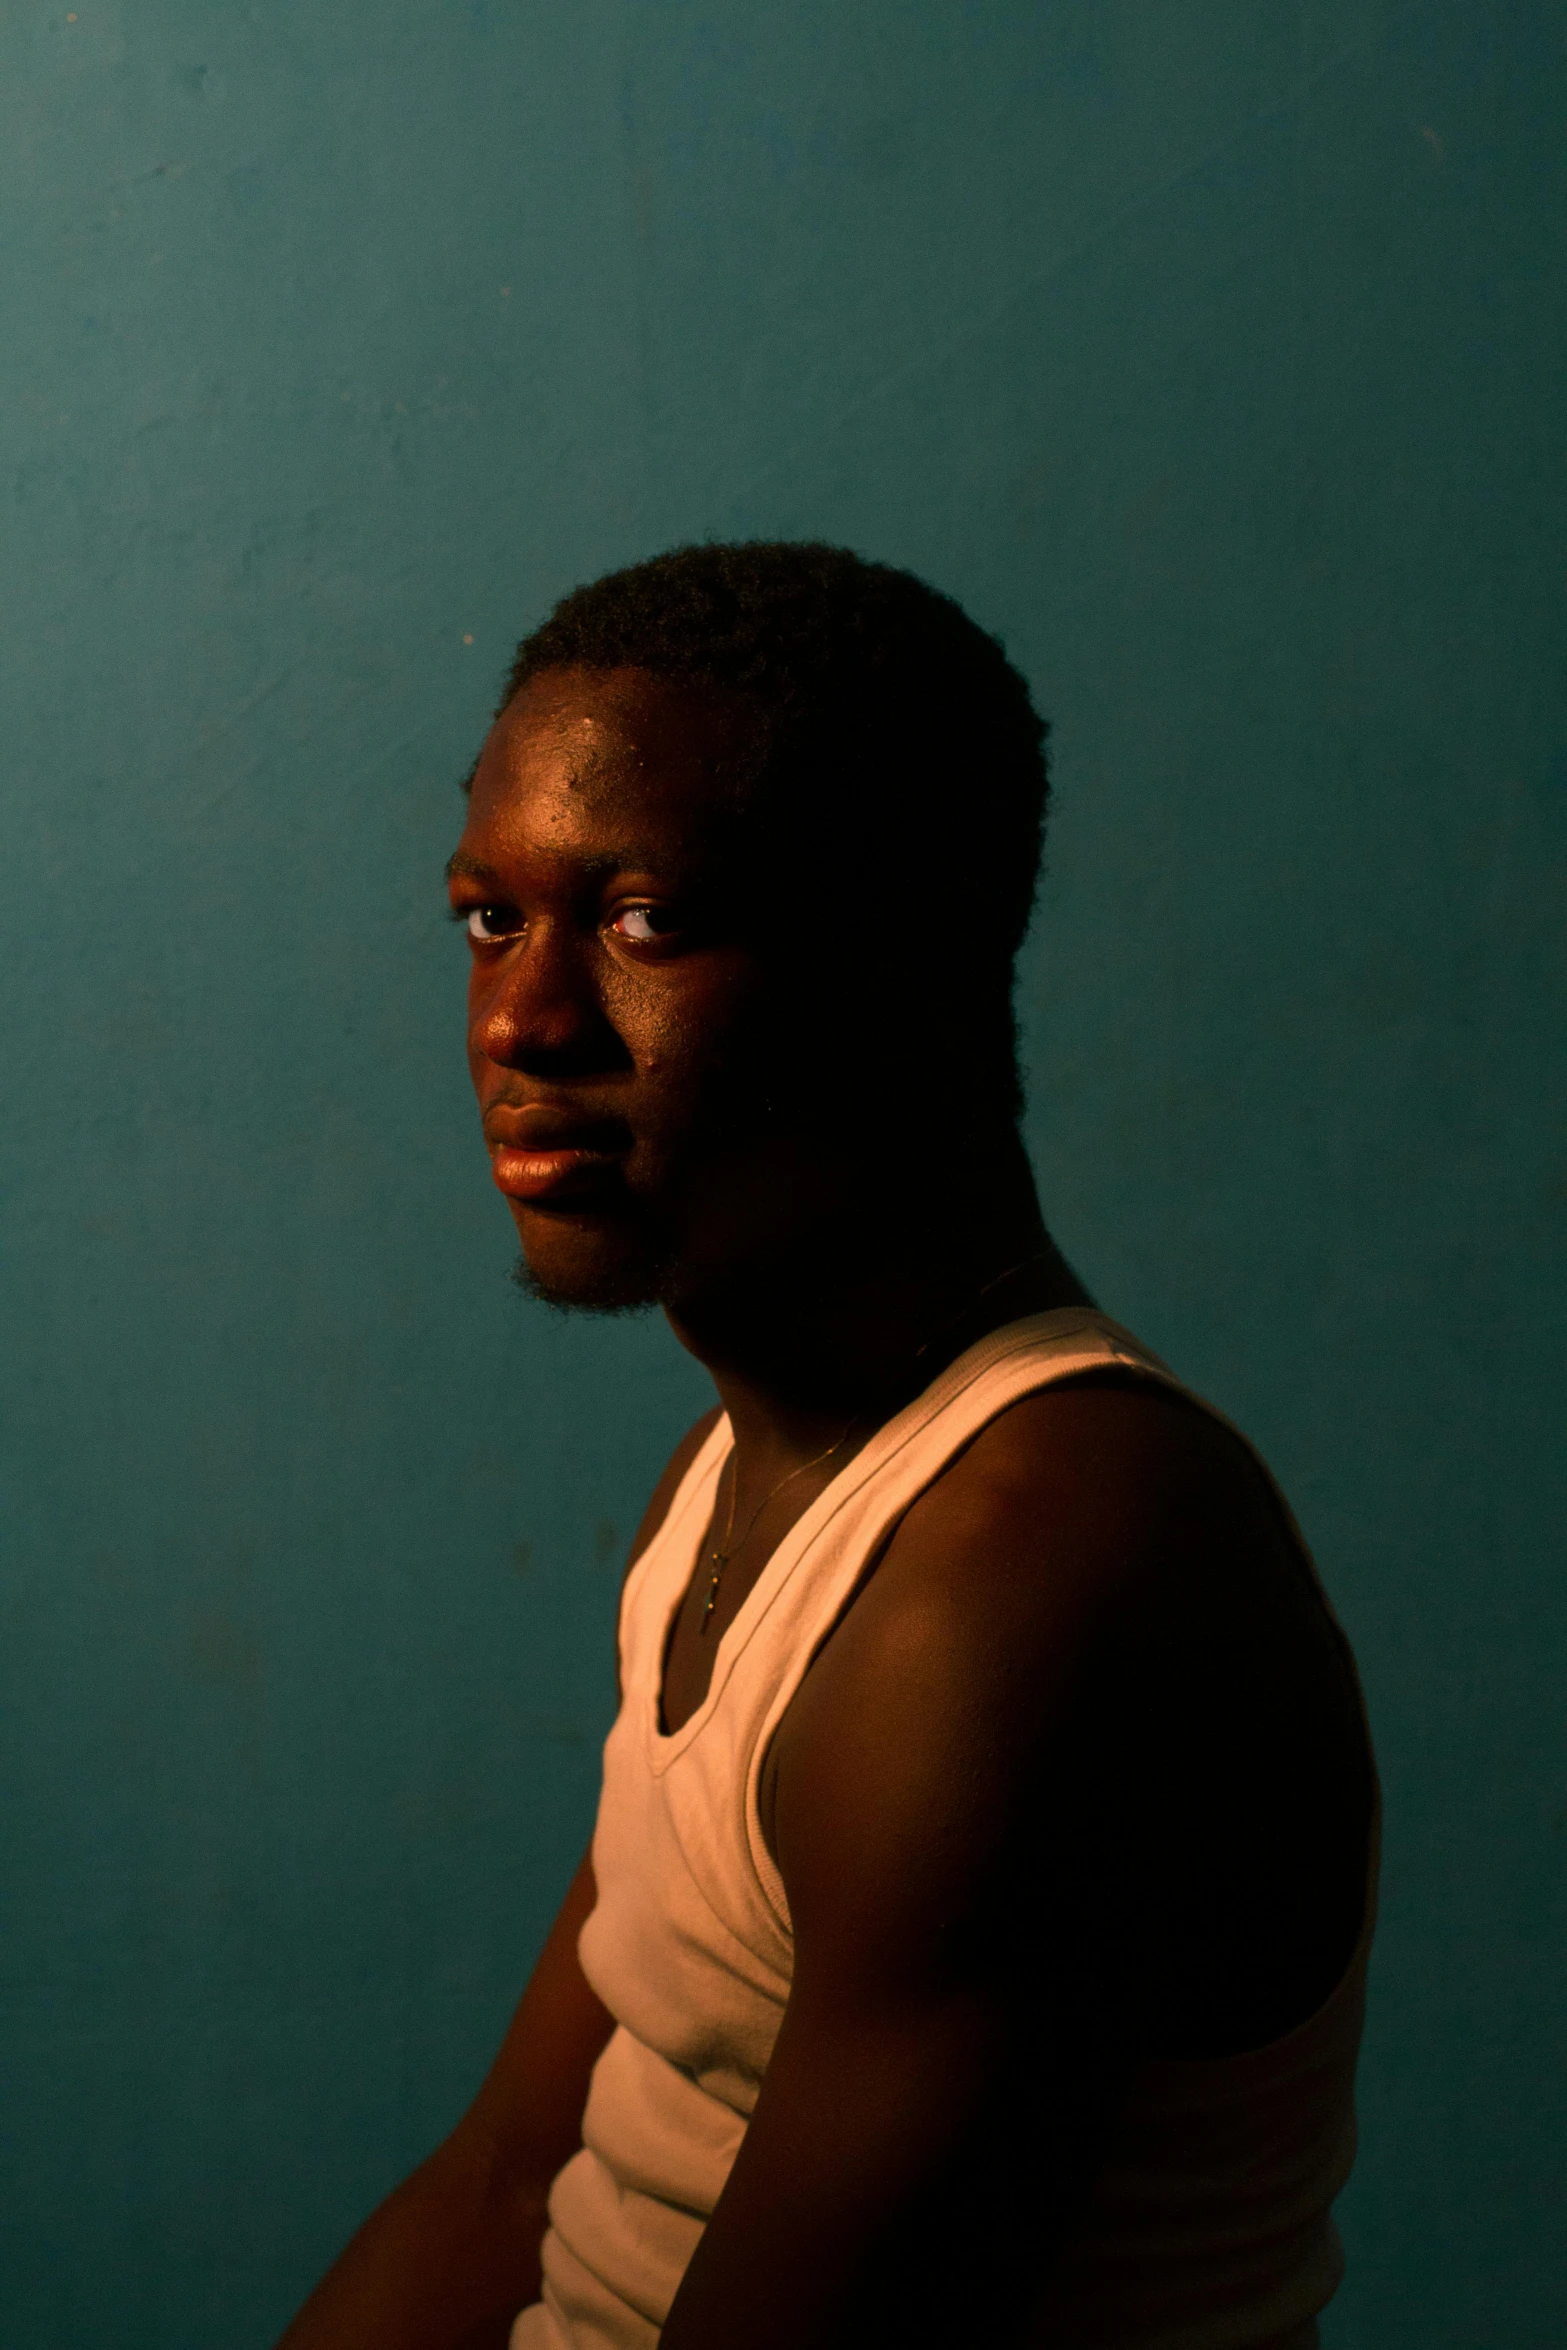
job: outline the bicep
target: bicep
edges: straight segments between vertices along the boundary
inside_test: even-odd
[[[751,2350],[862,2350],[883,2339],[903,2350],[970,2337],[956,2319],[974,2320],[977,2293],[971,2270],[977,2226],[1016,2246],[1019,2230],[997,2225],[997,2195],[1020,2183],[1005,2162],[1008,2131],[993,2015],[982,2002],[951,1992],[938,2000],[905,1999],[852,2012],[792,1998],[758,2104],[725,2190],[688,2270],[662,2337],[667,2350],[713,2350],[743,2339]],[[992,2269],[984,2339],[1004,2342],[1006,2312],[1021,2306],[1027,2280]],[[1032,2194],[1025,2240],[1035,2250],[1049,2219]]]
[[[790,2004],[746,2139],[666,2328],[666,2350],[852,2345],[1026,2339],[1026,2312],[1075,2200],[1095,2172],[1132,2068],[1149,2052],[1205,2050],[1208,2034],[1191,1998],[1245,1928],[1267,1953],[1266,1853],[1295,1812],[1323,1806],[1320,1770],[1291,1811],[1286,1751],[1332,1715],[1331,1640],[1264,1500],[1206,1425],[1133,1396],[1061,1393],[995,1422],[956,1473],[924,1495],[794,1697],[776,1743],[771,1839],[796,1933]],[[1245,1982],[1226,1979],[1223,2053],[1286,2030],[1314,2002],[1267,1977],[1249,2015]],[[1359,1834],[1327,1821],[1353,1880]]]
[[[1052,2233],[1094,2162],[1101,2124],[1119,2081],[1114,2043],[1078,1933],[1060,1930],[1083,1909],[1050,1838],[1031,1750],[984,1684],[983,1659],[915,1604],[867,1614],[798,1707],[778,1777],[775,1836],[796,1935],[790,2000],[747,2137],[665,2331],[666,2350],[699,2350],[742,2337],[757,2350],[777,2345],[943,2341],[972,2332],[983,2304],[985,2337],[1002,2343],[1021,2320]],[[1043,1676],[1033,1673],[1035,1732]]]

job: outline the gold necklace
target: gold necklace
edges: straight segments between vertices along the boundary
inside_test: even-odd
[[[730,1561],[744,1546],[770,1502],[792,1482],[831,1457],[842,1448],[860,1415],[856,1414],[844,1427],[839,1437],[823,1451],[781,1478],[763,1497],[738,1540],[732,1540],[738,1485],[735,1449],[729,1454],[730,1492],[725,1534],[722,1545],[713,1550],[710,1581],[698,1627],[699,1635],[705,1635],[715,1608],[725,1569]]]
[[[731,1481],[724,1542],[713,1549],[710,1580],[698,1626],[698,1635],[705,1635],[715,1610],[724,1573],[732,1558],[745,1546],[766,1508],[789,1484],[832,1457],[845,1444],[860,1415],[855,1414],[830,1446],[780,1479],[763,1497],[737,1541],[732,1539],[738,1487],[735,1448],[731,1449],[727,1464]],[[1047,1248],[1019,1261],[988,1281],[954,1316],[921,1344],[911,1360],[916,1364],[944,1337],[960,1324],[964,1316],[1006,1281],[1051,1253]]]

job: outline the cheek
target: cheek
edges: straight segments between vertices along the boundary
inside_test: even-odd
[[[645,973],[620,973],[606,993],[606,1010],[640,1072],[667,1082],[693,1081],[742,1057],[755,1033],[756,988],[748,971],[694,964]]]
[[[469,1069],[476,1082],[486,1058],[478,1037],[478,1028],[487,1000],[486,976],[474,963],[467,974],[465,1028],[465,1045]]]

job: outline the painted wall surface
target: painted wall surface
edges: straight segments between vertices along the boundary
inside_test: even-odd
[[[1034,1148],[1058,1232],[1109,1305],[1255,1432],[1290,1489],[1363,1661],[1388,1791],[1385,1901],[1335,2350],[1542,2350],[1567,2338],[1562,1992],[1567,1909],[1564,1665],[1561,1009],[1567,714],[1562,675],[1564,8],[1537,0],[856,0],[336,0],[14,0],[0,14],[5,594],[0,960],[4,1228],[0,2336],[6,2350],[260,2350],[354,2220],[457,2116],[502,2027],[591,1815],[618,1561],[649,1479],[705,1388],[658,1326],[563,1324],[518,1300],[460,1065],[461,947],[442,921],[437,875],[510,641],[576,580],[690,535],[822,533],[928,573],[1004,634],[1055,721],[1060,796],[1051,878],[1026,968]]]

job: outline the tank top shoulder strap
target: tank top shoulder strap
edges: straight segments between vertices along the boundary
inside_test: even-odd
[[[822,1498],[829,1501],[842,1487],[874,1492],[877,1513],[900,1514],[987,1424],[1024,1396],[1094,1371],[1123,1369],[1184,1392],[1174,1374],[1132,1335],[1094,1309],[1073,1307],[1030,1316],[997,1328],[949,1364],[923,1393],[879,1431]]]
[[[1025,1395],[1094,1371],[1119,1367],[1169,1386],[1180,1385],[1165,1365],[1128,1332],[1094,1309],[1074,1307],[1031,1316],[1000,1327],[960,1355],[913,1401],[884,1425],[808,1510],[775,1554],[726,1638],[714,1674],[734,1683],[729,1707],[731,1735],[746,1717],[745,1821],[750,1863],[773,1917],[786,1928],[788,1902],[760,1825],[760,1779],[766,1752],[808,1667],[901,1517],[983,1427]]]
[[[650,1674],[655,1690],[662,1673],[663,1653],[669,1620],[687,1586],[698,1542],[712,1510],[717,1482],[732,1441],[728,1415],[721,1414],[680,1480],[661,1524],[628,1571],[620,1601],[617,1640],[622,1697],[629,1698],[633,1690],[645,1691]]]
[[[778,1641],[786,1638],[790,1653],[809,1628],[803,1617],[833,1619],[863,1567],[870,1520],[889,1525],[987,1422],[1029,1391],[1091,1370],[1119,1365],[1175,1386],[1174,1375],[1134,1337],[1094,1309],[1073,1307],[1027,1317],[992,1331],[948,1365],[933,1383],[881,1428],[822,1493],[775,1553],[720,1648],[704,1720],[723,1686],[761,1642],[769,1658],[768,1678],[779,1668]],[[661,1525],[628,1574],[620,1606],[619,1645],[623,1695],[659,1677],[671,1615],[682,1597],[732,1437],[728,1416],[721,1414],[681,1480]]]

